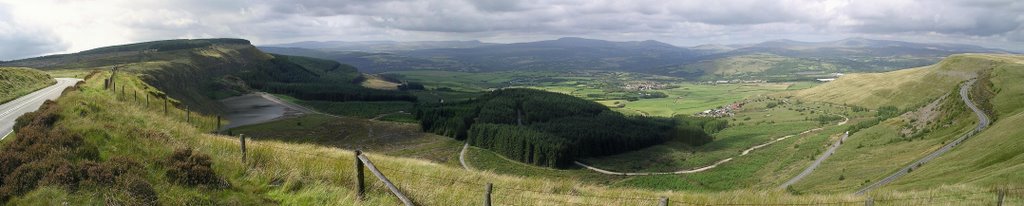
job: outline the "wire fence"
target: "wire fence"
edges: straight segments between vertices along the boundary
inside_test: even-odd
[[[120,72],[114,69],[108,77],[103,79],[103,90],[110,91],[115,100],[127,103],[147,110],[152,109],[159,110],[166,116],[194,125],[196,128],[207,129],[212,132],[217,132],[222,125],[222,118],[219,116],[208,116],[196,111],[179,101],[173,100],[166,94],[147,89],[151,87],[141,82],[128,81],[119,76]],[[91,74],[85,80],[87,81],[95,75]]]
[[[583,194],[573,189],[573,193],[563,193],[516,187],[494,185],[492,190],[495,195],[494,205],[530,205],[540,203],[562,205],[608,205],[596,203],[595,199],[611,200],[619,205],[658,205],[661,198],[649,198],[630,196],[618,196]],[[914,197],[886,198],[873,199],[869,197],[865,200],[857,201],[792,202],[778,203],[734,203],[724,202],[720,203],[672,200],[666,201],[671,205],[726,206],[763,206],[836,205],[928,205],[973,205],[978,204],[995,205],[997,199],[993,196],[983,197],[977,196],[983,194],[992,194],[996,191],[980,191],[976,192],[922,196]],[[394,174],[398,173],[432,180],[431,183],[439,185],[449,184],[447,185],[459,184],[483,188],[488,183],[429,174],[396,168],[389,166],[376,165],[378,169]],[[323,154],[303,151],[267,144],[257,143],[258,145],[275,149],[322,159],[334,161],[342,160],[342,157],[328,156]],[[414,192],[418,190],[431,190],[420,185],[401,183],[402,179],[395,179],[396,185],[404,189],[413,189],[408,192]],[[468,191],[477,197],[459,197],[462,198],[482,198],[484,191]],[[1001,189],[1006,192],[1020,191],[1024,192],[1024,187],[1019,188]],[[1009,202],[1020,202],[1024,200],[1017,199],[1003,200]]]

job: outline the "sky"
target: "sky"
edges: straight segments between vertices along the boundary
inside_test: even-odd
[[[806,41],[825,41],[854,37],[922,42],[964,43],[1024,52],[1024,0],[711,0],[705,1],[639,0],[350,0],[0,0],[0,60],[10,60],[49,54],[74,52],[111,45],[166,39],[197,38],[245,38],[258,45],[286,43],[301,41],[358,41],[381,40],[406,41],[478,40],[486,42],[503,43],[545,40],[570,36],[618,41],[657,40],[680,46],[708,44],[744,44],[779,39]]]

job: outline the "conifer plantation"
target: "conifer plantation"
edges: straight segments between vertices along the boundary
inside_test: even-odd
[[[670,140],[679,140],[691,145],[701,145],[712,141],[710,134],[725,128],[725,120],[679,116],[673,118],[625,116],[597,103],[562,94],[530,89],[516,89],[497,90],[473,100],[444,104],[418,105],[416,115],[423,130],[465,141],[471,145],[491,150],[517,161],[548,167],[565,167],[577,158],[617,154],[663,143]]]

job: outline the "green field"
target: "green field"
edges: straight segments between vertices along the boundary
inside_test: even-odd
[[[701,167],[738,154],[749,147],[788,135],[795,134],[814,128],[822,126],[817,121],[804,119],[818,115],[808,112],[799,112],[794,109],[807,107],[812,108],[819,107],[818,111],[830,110],[834,112],[846,112],[841,108],[832,108],[826,104],[789,104],[772,108],[766,108],[766,102],[749,103],[734,116],[727,118],[730,122],[730,127],[714,135],[715,140],[708,144],[697,147],[691,147],[677,141],[671,141],[665,144],[654,146],[641,150],[599,158],[591,158],[584,161],[598,167],[610,169],[617,171],[642,171],[646,172],[673,171]]]
[[[710,170],[693,174],[675,175],[643,176],[633,177],[615,185],[619,187],[636,187],[678,191],[705,191],[758,190],[776,191],[778,186],[799,172],[811,162],[813,157],[823,151],[830,138],[840,130],[835,128],[793,137],[754,151],[749,155],[736,158],[732,161]]]
[[[664,116],[671,116],[677,114],[691,114],[725,105],[746,98],[782,91],[810,88],[818,84],[808,82],[786,83],[747,83],[725,84],[701,84],[686,82],[682,79],[670,77],[635,73],[616,72],[585,71],[562,73],[537,71],[533,72],[496,72],[480,73],[437,71],[404,71],[391,73],[400,75],[404,80],[420,82],[431,88],[445,87],[463,91],[484,91],[489,89],[509,87],[525,87],[567,94],[586,99],[597,101],[606,105],[615,106],[614,101],[626,106],[614,110],[629,114]],[[657,88],[646,90],[631,89],[628,85],[655,84]],[[658,92],[668,96],[663,98],[644,98],[645,93]],[[416,95],[423,99],[423,95]]]
[[[679,83],[680,87],[662,91],[668,94],[668,98],[646,99],[630,102],[625,102],[625,109],[635,110],[649,115],[658,116],[672,116],[678,114],[684,114],[689,115],[735,102],[743,99],[773,92],[785,90],[791,83],[769,83],[747,84],[732,84],[710,85]]]
[[[599,168],[622,172],[666,172],[703,167],[726,158],[733,158],[733,160],[710,170],[690,174],[645,176],[631,177],[614,185],[621,187],[635,187],[671,190],[722,191],[752,188],[773,189],[796,174],[806,166],[846,129],[846,126],[834,126],[839,121],[830,121],[824,125],[812,118],[824,113],[842,114],[851,118],[852,123],[871,115],[866,112],[853,112],[844,107],[828,104],[791,101],[772,108],[767,108],[768,99],[762,101],[753,100],[733,117],[729,117],[730,127],[714,135],[716,141],[697,147],[690,147],[676,142],[672,142],[622,154],[583,160],[587,163]],[[749,155],[739,156],[743,150],[788,135],[796,135],[765,147],[751,151]],[[798,133],[822,126],[825,129],[800,135]]]

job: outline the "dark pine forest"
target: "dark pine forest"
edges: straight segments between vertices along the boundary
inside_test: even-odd
[[[626,116],[597,103],[563,94],[530,89],[500,89],[468,101],[443,104],[423,104],[417,106],[416,115],[423,130],[465,141],[471,145],[488,149],[518,161],[547,167],[566,167],[576,158],[610,155],[639,149],[677,139],[691,145],[701,145],[713,141],[711,134],[725,128],[728,123],[724,120],[678,116],[674,118]]]

